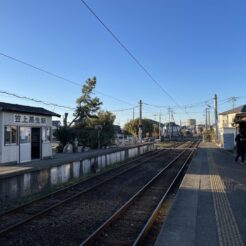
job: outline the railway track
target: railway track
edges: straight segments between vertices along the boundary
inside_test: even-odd
[[[47,196],[32,202],[10,211],[0,216],[0,229],[1,227],[0,236],[0,240],[7,234],[8,239],[8,233],[15,232],[17,230],[20,234],[22,230],[22,226],[24,226],[30,222],[36,223],[43,214],[44,217],[45,213],[49,219],[50,216],[55,217],[59,216],[59,211],[57,215],[53,210],[57,209],[63,205],[69,207],[67,203],[70,202],[69,205],[76,198],[81,198],[84,194],[84,200],[88,199],[90,203],[91,193],[94,192],[96,196],[100,198],[97,194],[96,189],[99,189],[103,186],[111,184],[113,182],[117,183],[116,180],[120,177],[124,180],[124,176],[130,173],[135,171],[141,174],[141,169],[143,173],[143,169],[147,167],[149,161],[155,162],[153,160],[158,160],[166,154],[167,150],[160,150],[128,162],[119,168],[115,169],[91,179],[86,182],[82,182],[69,187],[58,191]],[[153,175],[157,170],[151,170],[150,175]],[[112,215],[112,210],[104,216],[109,217],[110,212]],[[105,219],[103,218],[98,222],[95,223],[100,223]],[[74,204],[76,205],[70,206],[77,208],[78,204]],[[145,177],[146,180],[150,179],[149,177]],[[175,156],[178,153],[174,153]],[[159,169],[158,165],[156,168]],[[106,188],[103,190],[107,190]],[[61,207],[60,210],[61,213]]]
[[[198,145],[198,143],[192,143],[189,149],[185,149],[175,158],[163,168],[131,198],[120,208],[104,223],[98,228],[85,240],[80,245],[140,245],[143,241],[154,222],[160,208],[169,192],[185,166],[192,156],[195,149]]]

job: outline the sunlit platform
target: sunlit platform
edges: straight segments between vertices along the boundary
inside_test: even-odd
[[[196,245],[246,245],[246,208],[245,204],[246,198],[246,164],[241,166],[240,162],[235,163],[233,154],[220,149],[212,143],[202,143],[192,161],[179,189],[176,199],[164,224],[158,237],[155,245],[160,246],[166,245],[171,246],[181,245],[185,246]]]

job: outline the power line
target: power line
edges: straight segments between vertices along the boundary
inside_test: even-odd
[[[26,100],[32,101],[34,102],[43,104],[49,106],[57,107],[66,109],[71,110],[76,110],[76,108],[68,106],[61,105],[50,102],[47,102],[39,99],[35,99],[27,96],[18,95],[14,93],[9,92],[0,90],[1,95],[2,94],[6,94],[3,96],[10,97],[14,97]],[[137,106],[135,106],[135,107],[123,109],[114,110],[110,110],[110,112],[120,112],[132,110],[135,108],[139,107]]]
[[[14,93],[9,92],[0,90],[0,93],[3,94],[14,97],[26,100],[32,101],[37,103],[41,103],[48,106],[52,106],[56,107],[63,108],[70,110],[75,110],[76,108],[71,107],[57,104],[36,99],[30,97],[19,95],[18,95]]]
[[[213,99],[207,99],[209,100],[205,100],[203,101],[190,104],[183,105],[182,108],[188,109],[186,108],[200,107],[212,100]],[[148,103],[144,103],[143,101],[143,104],[153,107],[158,108],[167,108],[171,106],[161,105],[157,105]],[[176,106],[172,106],[171,108],[176,108]]]
[[[0,55],[12,60],[16,62],[20,63],[24,65],[32,68],[36,70],[40,71],[49,75],[65,81],[77,86],[80,86],[81,88],[82,85],[76,82],[61,76],[57,74],[44,69],[33,65],[22,60],[16,58],[12,56],[5,54],[1,52],[0,51]]]
[[[12,56],[5,54],[1,52],[0,51],[0,55],[4,57],[14,61],[18,63],[22,64],[31,68],[47,74],[50,76],[54,77],[61,80],[65,81],[76,86],[82,87],[81,86],[83,85],[77,82],[64,77],[57,74],[44,69],[37,66],[31,64],[22,60],[16,58]],[[129,105],[133,105],[133,104],[128,102],[121,99],[116,98],[112,96],[106,94],[97,90],[95,90],[95,92],[102,95],[110,98],[115,100]]]
[[[170,106],[166,106],[162,105],[164,106],[160,105],[156,105],[142,102],[144,103],[142,104],[149,106],[157,108],[167,108]]]
[[[124,109],[114,110],[109,110],[112,112],[117,112],[115,113],[120,112],[129,111],[134,109],[138,107],[139,106],[137,106],[133,107]]]
[[[121,99],[116,98],[112,96],[106,94],[102,92],[95,90],[95,92],[102,95],[115,100],[129,105],[133,105],[133,104]]]
[[[80,0],[89,11],[101,24],[108,32],[113,38],[125,51],[136,63],[145,73],[161,90],[164,94],[168,96],[178,107],[182,108],[176,100],[164,89],[161,85],[151,74],[146,68],[136,57],[120,40],[110,29],[98,16],[87,3],[83,0]],[[186,111],[185,112],[188,116],[188,114]]]

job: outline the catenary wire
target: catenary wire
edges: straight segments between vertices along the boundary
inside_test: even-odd
[[[14,97],[26,100],[32,101],[34,102],[43,104],[48,106],[52,106],[56,107],[63,108],[70,110],[74,110],[77,109],[69,106],[68,106],[56,104],[51,102],[47,102],[42,100],[29,97],[20,95],[6,91],[0,90],[0,93],[3,94]]]
[[[145,73],[161,90],[164,94],[168,96],[179,108],[182,108],[179,104],[161,85],[153,76],[141,62],[137,58],[120,40],[110,29],[98,16],[92,8],[83,0],[80,0],[89,11],[101,24],[109,33],[113,38],[125,51],[136,63]],[[189,116],[189,114],[188,114],[185,109],[185,113]]]
[[[24,65],[34,69],[47,74],[51,76],[67,82],[76,86],[82,87],[81,86],[83,85],[77,82],[64,77],[57,74],[44,69],[26,62],[22,60],[18,59],[14,57],[1,52],[0,51],[0,55],[4,57],[14,61],[16,62]],[[110,95],[108,95],[100,91],[96,90],[95,91],[95,92],[109,98],[113,99],[122,103],[124,103],[133,106],[133,104],[121,99],[116,98]]]
[[[61,108],[67,109],[70,110],[76,110],[76,108],[68,106],[56,104],[57,103],[48,102],[38,99],[32,98],[27,96],[19,95],[15,93],[13,93],[6,91],[0,90],[0,94],[4,94],[4,96],[10,97],[14,97],[26,100],[32,101],[34,102],[43,104],[49,106],[53,106],[55,110],[56,107]],[[115,112],[122,112],[132,110],[135,108],[139,107],[137,106],[134,107],[125,109],[110,110],[110,112],[114,113]],[[55,111],[54,109],[53,111]]]

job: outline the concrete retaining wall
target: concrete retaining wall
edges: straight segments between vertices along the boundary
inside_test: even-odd
[[[132,158],[152,150],[154,149],[154,144],[148,144],[126,149],[116,152],[105,154],[99,156],[95,156],[88,159],[80,160],[75,161],[64,164],[57,164],[54,166],[39,170],[24,173],[13,176],[0,179],[0,206],[6,202],[11,201],[37,193],[45,190],[51,188],[55,185],[59,185],[67,182],[72,179],[77,179],[83,176],[102,169],[108,166],[118,162],[124,161],[130,158]]]

